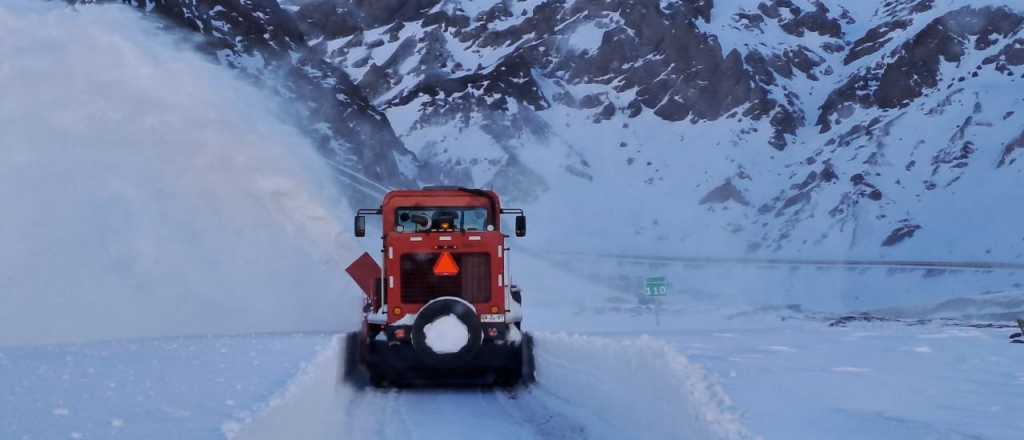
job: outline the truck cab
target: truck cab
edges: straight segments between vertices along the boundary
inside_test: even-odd
[[[526,222],[522,210],[502,208],[497,194],[492,191],[452,187],[428,187],[423,189],[392,191],[385,196],[379,209],[362,209],[357,212],[354,227],[356,237],[365,236],[366,216],[375,215],[381,218],[382,245],[380,267],[366,254],[349,267],[348,272],[365,293],[363,328],[357,339],[363,352],[358,356],[376,382],[401,382],[422,377],[424,372],[442,370],[493,369],[507,382],[509,374],[521,377],[522,321],[521,294],[508,278],[508,250],[501,223],[501,214],[515,214],[515,236],[525,236]]]

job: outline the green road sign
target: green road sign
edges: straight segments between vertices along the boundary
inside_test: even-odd
[[[667,296],[667,283],[666,278],[662,276],[663,277],[649,277],[645,279],[644,288],[645,286],[645,292],[647,296]]]

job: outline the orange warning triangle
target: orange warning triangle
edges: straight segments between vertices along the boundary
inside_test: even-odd
[[[449,252],[446,251],[441,253],[434,266],[433,271],[436,276],[456,276],[459,272],[459,268],[454,258]]]

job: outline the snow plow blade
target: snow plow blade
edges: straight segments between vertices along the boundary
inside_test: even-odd
[[[507,345],[484,344],[472,358],[459,365],[441,366],[431,365],[418,358],[413,348],[407,344],[391,344],[379,340],[366,343],[357,331],[346,336],[343,364],[343,380],[359,389],[369,386],[380,388],[389,387],[478,386],[498,386],[511,387],[535,382],[535,364],[533,352],[533,338],[528,334],[524,334],[520,343]]]

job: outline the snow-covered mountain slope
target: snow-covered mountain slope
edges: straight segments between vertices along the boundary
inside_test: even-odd
[[[420,161],[417,180],[493,187],[529,206],[536,224],[557,226],[535,228],[535,240],[550,248],[628,249],[691,255],[767,254],[942,259],[1021,259],[1024,245],[1011,200],[1019,199],[1022,89],[1022,9],[1011,1],[903,0],[882,3],[796,0],[736,1],[486,1],[354,2],[343,0],[310,0],[291,5],[311,46],[328,60],[346,71],[374,104],[383,110],[403,143]],[[583,243],[565,231],[568,224],[581,236],[602,235],[601,243]]]
[[[246,2],[157,0],[142,2],[149,13],[202,35],[200,49],[291,101],[289,110],[347,186],[368,190],[354,202],[371,206],[380,188],[363,177],[387,187],[442,183],[498,188],[509,200],[532,209],[535,247],[563,250],[591,249],[693,255],[773,255],[825,257],[1017,260],[1024,256],[1024,237],[1016,230],[1008,200],[1019,198],[1021,126],[1022,10],[1011,1],[899,0],[884,3],[805,0],[722,1],[622,0],[599,2],[584,0],[423,0],[419,1],[257,0]],[[578,239],[601,234],[601,242]]]
[[[349,215],[330,171],[304,136],[276,112],[281,103],[251,86],[229,70],[214,65],[161,28],[121,5],[67,8],[60,3],[14,0],[0,3],[0,33],[19,37],[0,39],[0,83],[5,85],[0,105],[0,244],[0,345],[151,336],[290,330],[330,330],[353,322],[357,315],[338,312],[358,308],[359,297],[342,295],[350,286],[337,273],[360,249],[337,237]]]

